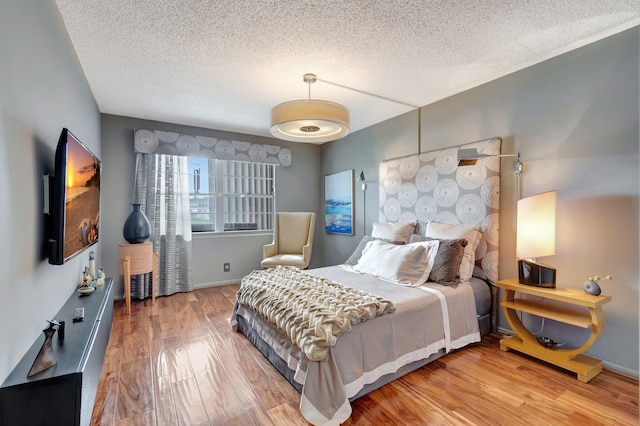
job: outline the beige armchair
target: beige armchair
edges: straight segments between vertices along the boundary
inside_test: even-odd
[[[273,242],[263,246],[263,259],[261,263],[263,268],[270,268],[278,265],[298,267],[305,270],[308,267],[311,257],[315,225],[315,213],[311,212],[280,212],[275,214]]]

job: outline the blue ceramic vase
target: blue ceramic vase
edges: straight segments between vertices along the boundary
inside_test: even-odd
[[[133,210],[125,222],[123,230],[123,235],[126,241],[133,244],[143,243],[149,240],[150,234],[150,224],[146,216],[140,209],[140,204],[132,204]]]

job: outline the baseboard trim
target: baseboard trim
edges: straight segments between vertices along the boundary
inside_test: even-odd
[[[201,289],[211,287],[215,287],[227,285],[232,284],[240,284],[240,279],[237,279],[233,280],[217,282],[194,284],[194,289]],[[124,293],[123,295],[114,297],[114,301],[126,300],[125,299]]]
[[[625,377],[636,380],[639,380],[639,372],[627,368],[623,366],[603,360],[603,370],[607,370]]]
[[[235,280],[222,281],[207,283],[202,283],[194,285],[194,289],[199,289],[211,287],[215,287],[227,285],[232,284],[239,284],[241,280],[237,279],[233,279]]]

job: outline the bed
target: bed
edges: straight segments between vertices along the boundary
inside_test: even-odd
[[[495,329],[497,322],[497,290],[491,283],[497,279],[498,204],[494,176],[499,174],[499,165],[479,163],[488,170],[472,172],[483,176],[478,185],[468,181],[478,178],[467,175],[458,192],[459,199],[476,191],[485,204],[479,215],[469,218],[467,209],[457,206],[458,214],[468,214],[462,219],[450,216],[457,208],[433,212],[428,221],[420,216],[420,197],[416,197],[413,204],[407,202],[406,193],[409,179],[421,192],[427,178],[432,178],[431,165],[436,169],[436,181],[448,179],[439,174],[451,175],[450,164],[457,151],[452,149],[381,163],[380,222],[373,223],[372,235],[363,238],[351,257],[344,264],[305,271],[279,270],[255,271],[243,280],[230,323],[244,334],[301,394],[300,413],[312,424],[341,424],[351,415],[350,402],[457,349],[479,341],[482,336]],[[342,286],[349,291],[374,295],[379,303],[377,314],[356,320],[324,347],[321,356],[309,348],[307,337],[300,339],[300,333],[282,325],[283,312],[305,310],[296,303],[303,299],[314,299],[317,290],[334,286]],[[285,292],[296,292],[311,282],[318,286],[295,296],[294,309],[273,307],[271,316],[259,307],[250,305],[242,295],[244,286],[262,286],[255,293],[262,302],[277,299],[269,292],[277,280],[292,282]],[[500,139],[465,145],[491,155],[500,149]],[[442,256],[445,248],[450,248],[448,257]]]

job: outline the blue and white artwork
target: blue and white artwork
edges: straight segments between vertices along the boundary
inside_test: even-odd
[[[327,233],[331,233],[347,235],[353,235],[353,170],[345,171],[325,176],[325,229]]]

